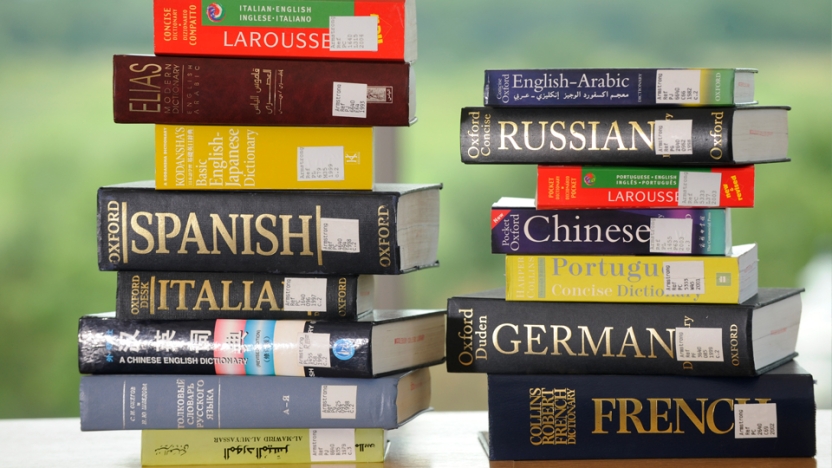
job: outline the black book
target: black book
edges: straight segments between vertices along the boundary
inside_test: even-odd
[[[520,164],[641,165],[672,166],[686,165],[717,166],[786,161],[788,141],[787,107],[626,108],[497,108],[462,108],[460,134],[461,156],[463,163],[482,164]]]
[[[793,361],[758,377],[746,378],[667,376],[582,375],[488,375],[489,422],[489,457],[493,460],[607,459],[634,458],[812,457],[816,454],[815,409],[813,378]]]
[[[119,271],[117,276],[116,317],[125,320],[260,319],[290,319],[352,321],[372,310],[374,286],[373,276],[292,276],[241,272],[237,273],[142,271]]]
[[[440,184],[427,185],[405,184],[377,184],[374,191],[156,191],[151,181],[100,188],[98,194],[98,245],[99,269],[104,270],[256,272],[324,275],[397,274],[438,265],[437,256]]]
[[[801,312],[800,289],[761,288],[758,294],[741,304],[578,303],[514,302],[506,300],[502,289],[449,298],[448,302],[447,367],[449,372],[472,372],[496,374],[668,374],[695,376],[751,376],[758,375],[794,357]]]
[[[444,360],[445,316],[442,310],[377,310],[353,322],[306,321],[300,320],[188,320],[182,321],[120,320],[109,314],[83,316],[79,321],[79,371],[86,374],[206,374],[229,375],[273,375],[319,377],[375,377],[440,363]]]

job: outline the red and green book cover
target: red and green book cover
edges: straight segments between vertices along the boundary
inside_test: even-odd
[[[574,166],[538,166],[537,187],[537,209],[606,208],[667,208],[676,207],[721,208],[754,207],[754,166],[744,166],[713,168],[666,168],[644,167]]]
[[[183,55],[328,59],[339,60],[376,60],[409,62],[416,59],[416,25],[415,0],[224,0],[220,2],[205,0],[154,0],[154,50],[157,55]]]

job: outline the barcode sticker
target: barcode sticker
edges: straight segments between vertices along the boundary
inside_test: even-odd
[[[337,181],[344,180],[344,146],[318,146],[316,147],[297,147],[297,181]]]
[[[722,328],[698,328],[676,327],[675,340],[677,357],[677,361],[723,362],[724,358],[722,336]]]
[[[700,82],[701,72],[698,70],[657,70],[656,83],[656,104],[694,104],[700,102]]]
[[[651,218],[650,225],[650,244],[649,251],[652,253],[665,253],[688,254],[692,253],[693,220],[689,218],[682,219],[668,218]]]
[[[298,365],[306,367],[315,367],[330,368],[330,335],[325,333],[298,333]]]
[[[359,118],[366,118],[368,95],[368,86],[365,84],[353,83],[333,82],[333,96],[332,115],[335,116]]]
[[[293,278],[287,277],[284,281],[284,292],[283,299],[285,311],[318,311],[322,312],[326,311],[326,292],[327,280],[324,278]]]
[[[311,461],[317,462],[356,461],[355,442],[355,429],[309,429],[309,437]]]
[[[345,17],[331,16],[329,25],[330,43],[330,51],[370,51],[374,52],[378,51],[378,18],[375,16],[353,16]]]
[[[655,153],[658,155],[678,155],[693,154],[692,141],[692,120],[656,120],[654,133],[655,145]]]
[[[676,262],[664,262],[662,268],[664,283],[664,294],[669,295],[692,294],[704,294],[704,261],[678,261]]]
[[[685,206],[719,207],[720,202],[720,196],[721,174],[708,172],[691,172],[683,171],[679,173],[679,183],[678,206]]]
[[[328,385],[321,385],[321,419],[355,419],[356,415],[357,401],[356,397],[357,393],[357,386],[351,385],[340,386]]]
[[[767,403],[763,404],[734,404],[734,416],[735,438],[739,439],[760,438],[777,438],[777,418],[776,403]]]
[[[359,223],[357,219],[321,218],[322,232],[322,240],[321,251],[352,253],[360,253],[359,236]]]

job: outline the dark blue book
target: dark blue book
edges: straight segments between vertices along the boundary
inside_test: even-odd
[[[815,455],[815,407],[812,376],[792,361],[761,376],[752,378],[715,378],[672,376],[571,375],[488,375],[490,459],[495,460],[544,460],[567,459],[780,457],[811,457]]]

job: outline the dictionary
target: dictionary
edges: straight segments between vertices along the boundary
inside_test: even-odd
[[[286,429],[214,429],[192,430],[142,430],[141,443],[141,466],[268,464],[338,462],[383,462],[386,448],[385,429],[349,428],[331,429],[327,428],[305,429],[290,428]]]
[[[503,254],[610,254],[633,255],[685,254],[696,255],[725,255],[730,253],[731,243],[731,218],[729,209],[690,209],[686,208],[643,210],[581,209],[537,210],[534,199],[502,197],[491,209],[491,239],[492,253]]]
[[[753,207],[755,198],[755,177],[754,166],[721,167],[702,168],[696,167],[670,167],[565,166],[538,166],[537,176],[536,205],[538,209],[607,208],[732,208]]]
[[[564,106],[725,106],[754,104],[754,80],[757,70],[753,69],[673,68],[657,69],[599,68],[595,69],[533,69],[485,70],[484,105],[496,107],[511,106],[531,107]]]
[[[372,190],[374,177],[374,133],[372,127],[316,127],[155,125],[155,188],[162,190]]]
[[[153,0],[154,52],[161,55],[248,57],[413,62],[417,57],[417,38],[415,0],[307,0],[300,2],[289,0],[257,1],[243,0],[227,0],[220,2],[205,0]]]
[[[161,123],[218,125],[361,126],[407,126],[415,121],[415,90],[413,70],[409,63],[216,58],[212,57],[128,55],[116,55],[113,59],[113,94],[114,118],[117,123]]]
[[[510,301],[645,303],[707,303],[736,304],[748,300],[758,292],[758,260],[756,243],[732,247],[731,256],[683,256],[673,255],[651,256],[613,255],[506,255],[506,299]]]
[[[598,375],[488,375],[490,459],[495,460],[549,460],[572,459],[744,457],[813,457],[816,451],[815,408],[812,377],[793,361],[757,377],[746,378],[712,377]]]
[[[262,429],[307,428],[371,428],[394,429],[430,406],[430,376],[428,368],[374,379],[344,378],[327,378],[311,379],[300,377],[266,376],[255,378],[240,376],[152,375],[95,375],[80,377],[80,419],[82,431],[158,429]]]
[[[802,309],[799,289],[761,288],[758,294],[745,302],[734,305],[566,302],[555,305],[542,302],[506,302],[504,290],[500,289],[452,297],[448,300],[447,367],[449,372],[505,374],[609,374],[710,376],[743,377],[758,375],[794,357]]]
[[[438,265],[437,257],[440,184],[376,184],[373,191],[158,191],[149,181],[101,188],[98,193],[98,257],[100,270],[246,272],[323,275],[397,274]]]
[[[375,377],[440,363],[444,361],[445,310],[376,310],[352,322],[289,320],[253,320],[231,319],[170,321],[117,319],[111,314],[83,316],[79,321],[78,341],[79,371],[84,374],[170,374],[267,375],[322,377]]]
[[[672,166],[676,165],[723,166],[788,161],[788,107],[750,107],[584,107],[562,108],[520,107],[513,108],[469,107],[461,110],[460,149],[463,164],[575,164]]]
[[[118,271],[117,276],[116,305],[116,318],[128,320],[259,319],[288,319],[352,321],[373,310],[374,279],[373,275],[351,276],[293,276],[240,272],[236,273],[203,272],[133,271]]]

